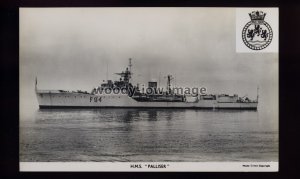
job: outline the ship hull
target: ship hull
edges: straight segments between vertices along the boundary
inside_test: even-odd
[[[199,100],[195,102],[140,102],[133,99],[127,95],[97,95],[81,93],[76,93],[53,91],[37,91],[36,93],[40,109],[41,108],[175,108],[198,109],[241,109],[256,110],[258,103],[256,102],[220,102],[216,100]]]

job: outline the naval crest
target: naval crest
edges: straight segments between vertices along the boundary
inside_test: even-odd
[[[261,11],[253,11],[253,12],[249,14],[251,21],[246,24],[243,29],[242,34],[242,38],[245,45],[249,48],[253,50],[261,50],[265,48],[271,43],[273,36],[273,32],[271,27],[264,19],[266,15],[267,14]]]

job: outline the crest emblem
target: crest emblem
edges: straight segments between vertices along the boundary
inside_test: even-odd
[[[247,23],[243,29],[242,34],[242,38],[245,45],[249,48],[253,50],[261,50],[265,48],[271,43],[273,36],[273,32],[271,27],[268,23],[264,21],[266,14],[261,11],[253,11],[252,13],[248,13],[251,19],[251,21]]]

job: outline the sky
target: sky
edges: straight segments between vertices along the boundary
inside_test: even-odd
[[[235,41],[235,8],[230,8],[20,8],[20,108],[20,112],[32,109],[37,109],[38,105],[34,92],[35,77],[38,77],[38,89],[85,90],[89,92],[107,78],[114,80],[120,78],[113,73],[122,72],[128,65],[128,59],[132,58],[133,83],[147,84],[149,80],[156,80],[160,82],[160,86],[165,87],[166,83],[165,75],[171,74],[175,79],[176,86],[205,87],[209,93],[219,93],[238,94],[242,96],[247,95],[252,98],[256,98],[257,86],[259,86],[263,105],[271,105],[270,110],[278,111],[278,53],[236,53]]]

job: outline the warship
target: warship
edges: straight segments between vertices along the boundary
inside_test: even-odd
[[[240,97],[236,94],[232,95],[224,94],[204,94],[200,93],[194,94],[187,93],[183,94],[171,88],[172,75],[166,76],[167,80],[166,91],[161,90],[160,91],[156,81],[152,81],[148,82],[148,87],[146,91],[140,88],[139,84],[134,86],[131,82],[132,74],[131,66],[132,67],[131,59],[129,59],[129,64],[125,71],[115,74],[120,76],[120,79],[116,81],[108,80],[105,81],[95,88],[90,92],[78,90],[77,91],[55,90],[41,90],[37,88],[37,77],[35,81],[35,92],[38,100],[39,108],[184,108],[207,109],[246,109],[257,110],[258,102],[258,91],[257,94],[257,99],[252,100],[247,97]]]

